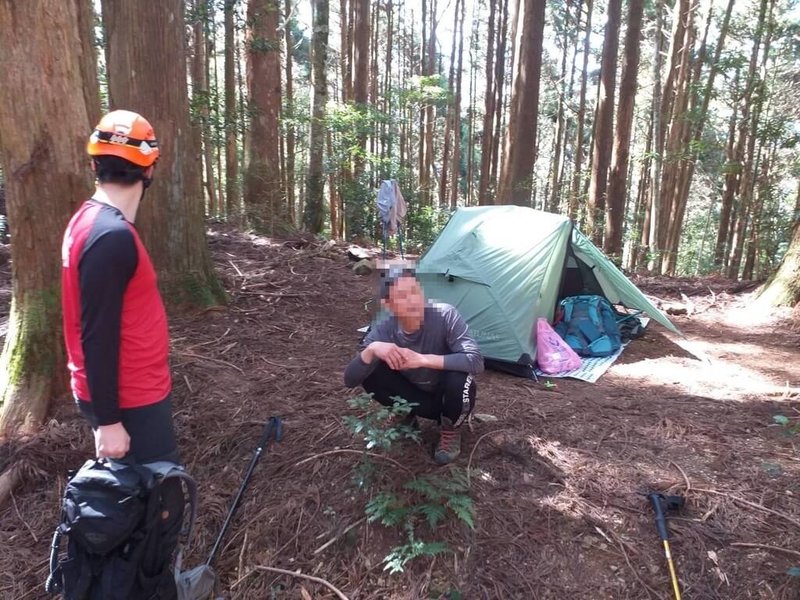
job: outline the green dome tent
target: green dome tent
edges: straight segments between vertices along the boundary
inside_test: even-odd
[[[591,241],[577,230],[568,217],[517,206],[488,206],[458,208],[432,245],[420,259],[417,274],[428,298],[455,305],[466,320],[489,366],[529,376],[536,356],[536,318],[543,317],[552,323],[556,306],[563,297],[581,294],[600,294],[612,303],[641,311],[673,332],[680,332]]]

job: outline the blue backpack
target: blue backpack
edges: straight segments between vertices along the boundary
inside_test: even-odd
[[[564,298],[559,305],[560,318],[553,328],[578,355],[589,357],[608,356],[613,354],[622,346],[622,340],[614,309],[604,297],[596,295],[581,295]]]

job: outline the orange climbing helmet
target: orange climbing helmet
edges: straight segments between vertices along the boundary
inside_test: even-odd
[[[101,120],[91,135],[87,144],[87,152],[91,156],[113,155],[145,168],[154,164],[159,156],[158,142],[155,136],[153,128],[147,120],[137,113],[125,110],[115,110],[105,115]]]

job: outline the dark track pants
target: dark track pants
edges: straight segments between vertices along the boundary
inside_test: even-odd
[[[171,395],[162,401],[146,406],[121,410],[121,417],[123,425],[130,436],[130,446],[129,457],[133,459],[140,464],[165,460],[180,464],[180,457],[178,452],[172,414]],[[95,431],[98,426],[98,422],[91,403],[76,399],[80,411]]]
[[[393,404],[392,396],[399,396],[408,402],[418,404],[413,409],[412,414],[439,422],[442,416],[447,418],[456,426],[461,425],[475,406],[476,386],[473,376],[467,373],[456,371],[443,371],[440,385],[432,393],[422,390],[411,382],[399,371],[392,370],[381,360],[378,365],[363,383],[364,390],[373,394],[373,398],[385,407]]]

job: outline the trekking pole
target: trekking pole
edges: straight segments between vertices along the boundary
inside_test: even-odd
[[[248,484],[255,467],[271,437],[277,442],[281,441],[283,432],[282,420],[278,417],[270,417],[264,428],[259,444],[253,457],[240,487],[237,495],[229,511],[225,521],[205,564],[206,566],[210,565],[220,545],[238,507]]]
[[[656,524],[660,538],[662,541],[676,600],[681,600],[681,594],[675,568],[670,549],[668,538],[668,529],[664,510],[675,509],[681,508],[685,503],[685,498],[681,496],[668,496],[658,493],[650,493],[648,497],[654,509],[656,518]]]

